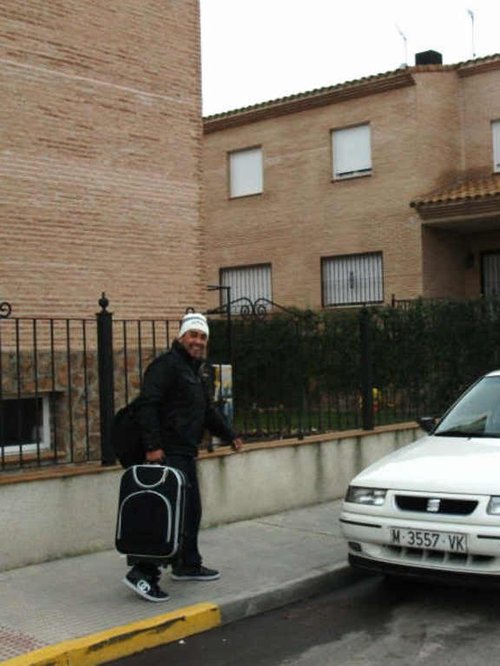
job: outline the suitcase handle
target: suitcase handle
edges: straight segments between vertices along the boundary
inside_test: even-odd
[[[133,466],[132,470],[134,479],[137,484],[145,488],[153,488],[164,483],[167,476],[169,472],[169,468],[165,466],[153,464],[149,464],[148,466],[161,467],[163,471],[162,475],[159,480],[151,484],[147,484],[140,480],[139,479],[137,473],[139,467],[142,467],[139,465]]]

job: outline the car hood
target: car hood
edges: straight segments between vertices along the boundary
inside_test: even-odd
[[[366,468],[351,481],[351,485],[415,491],[485,494],[500,495],[500,439],[486,438],[441,437],[429,435],[388,455]]]

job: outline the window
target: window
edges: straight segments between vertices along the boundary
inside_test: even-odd
[[[332,133],[333,179],[343,179],[367,175],[371,174],[372,170],[371,153],[371,134],[369,124],[359,126],[331,131]]]
[[[382,253],[377,252],[363,254],[332,257],[322,259],[322,297],[324,306],[335,305],[348,305],[381,302],[384,300],[383,291],[383,270]]]
[[[231,312],[239,314],[243,306],[250,304],[248,302],[240,299],[248,299],[253,303],[261,297],[272,301],[271,264],[259,264],[261,265],[246,266],[221,269],[220,274],[220,283],[221,285],[230,287]],[[224,303],[227,303],[227,294],[224,294]]]
[[[43,448],[49,448],[50,444],[49,409],[49,396],[35,398],[3,399],[0,408],[0,425],[1,437],[0,448],[4,449],[4,454],[19,454],[21,447],[23,452],[36,451],[38,447]]]
[[[500,251],[493,251],[491,252],[486,252],[481,255],[481,269],[482,291],[484,296],[500,296]]]
[[[500,172],[500,120],[499,120],[492,123],[493,147],[493,168],[494,172]]]
[[[234,198],[258,194],[263,192],[263,170],[262,149],[259,147],[229,153],[229,177],[230,197]]]

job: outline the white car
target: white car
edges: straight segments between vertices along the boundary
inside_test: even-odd
[[[434,427],[429,429],[429,434],[372,464],[353,479],[347,491],[340,518],[342,531],[348,542],[350,562],[353,566],[391,574],[427,575],[453,577],[475,574],[500,576],[500,370],[486,375],[469,388]]]

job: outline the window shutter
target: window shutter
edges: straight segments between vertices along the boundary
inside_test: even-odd
[[[221,270],[221,285],[231,287],[230,297],[232,302],[243,297],[253,302],[260,298],[272,299],[271,268],[271,264],[263,264],[254,266],[229,268]],[[238,313],[245,303],[236,303],[232,308],[232,312]]]
[[[358,127],[336,130],[332,133],[333,149],[333,169],[334,177],[338,178],[350,176],[371,171],[372,166],[371,159],[371,152],[370,125],[363,125]]]
[[[493,143],[494,172],[499,172],[500,170],[500,121],[496,121],[492,123]]]
[[[230,153],[229,158],[229,166],[230,194],[231,198],[245,196],[263,192],[263,173],[262,148],[255,148],[246,150]]]

